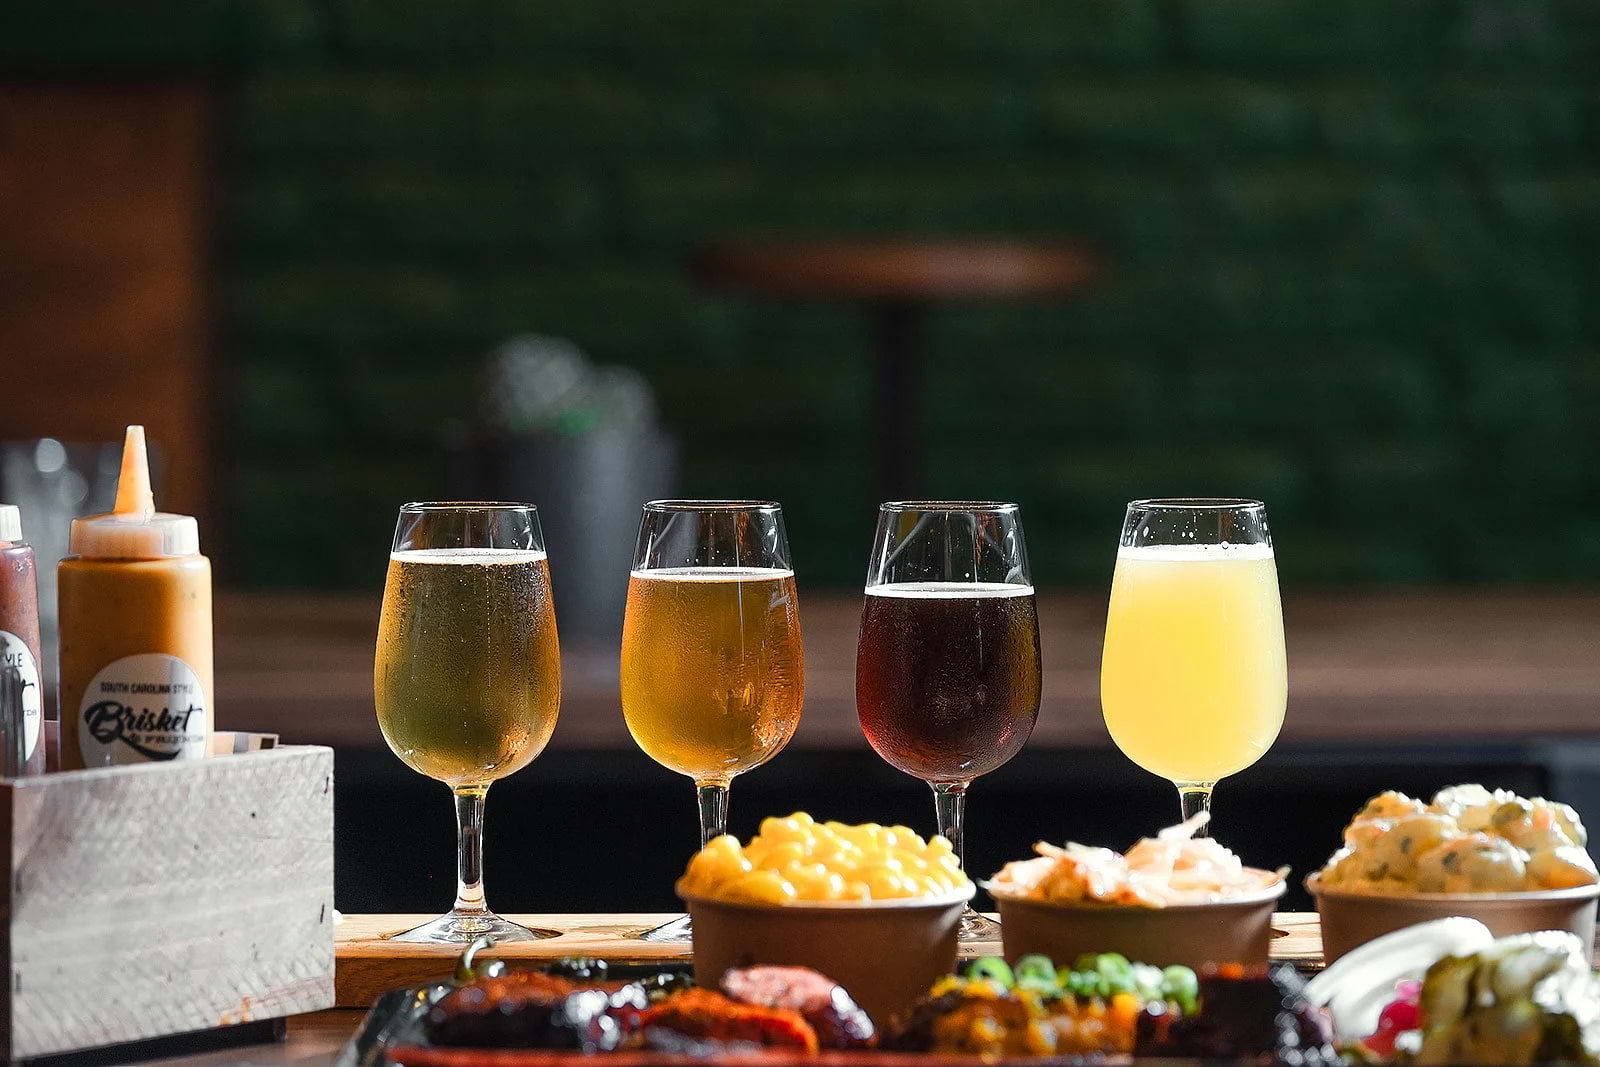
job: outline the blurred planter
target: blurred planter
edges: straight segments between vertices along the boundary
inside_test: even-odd
[[[656,429],[623,431],[600,428],[581,433],[544,432],[500,439],[470,439],[450,449],[449,483],[451,495],[460,499],[523,500],[537,505],[549,557],[559,630],[564,642],[619,645],[629,574],[639,526],[639,508],[646,500],[674,495],[678,472],[678,444],[672,436]]]

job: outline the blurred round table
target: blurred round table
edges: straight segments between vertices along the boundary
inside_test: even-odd
[[[882,500],[912,495],[917,491],[917,402],[922,320],[928,307],[936,302],[1060,297],[1080,289],[1095,273],[1095,262],[1082,248],[1068,244],[976,239],[883,240],[743,241],[710,246],[697,254],[692,265],[697,278],[720,287],[785,298],[851,300],[862,304],[872,318],[876,366],[874,413],[877,441],[877,484]]]

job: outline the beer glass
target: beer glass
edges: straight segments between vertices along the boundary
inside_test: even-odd
[[[627,727],[639,747],[656,762],[694,780],[698,797],[701,846],[725,832],[729,788],[734,777],[767,762],[790,741],[803,706],[804,671],[796,589],[781,507],[772,502],[660,500],[644,505],[626,604],[620,665],[621,701]],[[652,940],[687,940],[687,922],[681,919],[646,934]]]
[[[482,881],[484,805],[490,784],[525,767],[543,751],[555,726],[560,702],[560,661],[548,565],[536,509],[532,505],[509,503],[413,503],[401,507],[389,562],[378,635],[374,675],[375,700],[379,726],[391,750],[413,770],[446,784],[454,794],[458,828],[457,894],[454,909],[439,918],[393,937],[397,941],[463,943],[487,934],[502,942],[554,937],[554,931],[533,930],[496,916],[486,905]]]
[[[1010,502],[890,502],[881,505],[867,578],[856,665],[856,699],[861,726],[870,745],[892,766],[931,785],[939,833],[947,838],[964,865],[964,798],[972,781],[1009,761],[1023,747],[1035,724],[1041,697],[1041,667],[1037,615],[1018,507]],[[992,939],[999,927],[968,908],[961,927],[963,940]]]
[[[1275,559],[1263,503],[1240,499],[1154,499],[1130,502],[1123,524],[1109,604],[1101,670],[1101,701],[1106,726],[1120,750],[1142,768],[1176,783],[1185,819],[1207,810],[1216,781],[1254,764],[1274,742],[1282,726],[1286,704],[1286,654]]]

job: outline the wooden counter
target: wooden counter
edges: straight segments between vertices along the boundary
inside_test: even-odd
[[[140,1067],[292,1067],[331,1067],[339,1051],[350,1038],[365,1015],[365,1009],[332,1009],[294,1017],[288,1020],[286,1037],[282,1042],[245,1046],[144,1061]]]

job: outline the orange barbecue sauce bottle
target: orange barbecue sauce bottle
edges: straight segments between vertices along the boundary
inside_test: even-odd
[[[155,512],[142,426],[127,428],[115,509],[112,513],[73,520],[69,556],[59,564],[60,696],[61,767],[67,769],[206,756],[213,712],[212,601],[210,563],[199,551],[198,525],[193,517]]]

